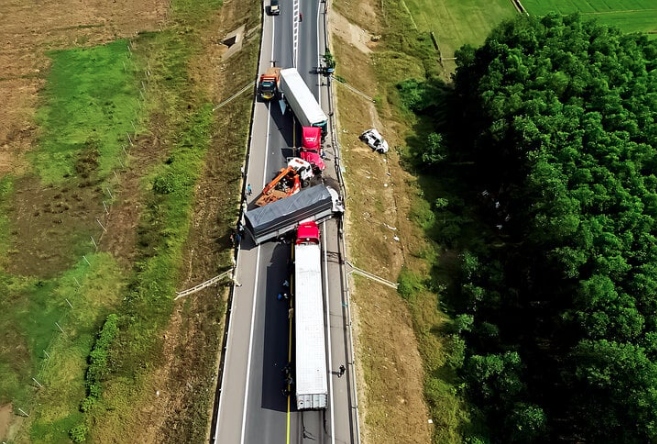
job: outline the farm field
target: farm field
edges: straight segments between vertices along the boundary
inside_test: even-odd
[[[438,38],[443,57],[452,59],[455,50],[465,44],[478,45],[482,44],[489,32],[499,23],[503,20],[513,18],[517,13],[510,0],[497,0],[466,2],[455,0],[446,0],[439,2],[432,2],[424,0],[405,0],[405,4],[418,31],[422,33],[433,31]]]
[[[544,15],[550,12],[558,12],[564,14],[579,12],[584,19],[595,19],[604,24],[616,26],[626,32],[644,32],[653,34],[657,33],[657,3],[653,0],[609,0],[603,1],[581,0],[523,0],[522,3],[530,15]]]
[[[257,23],[260,16],[250,1],[222,7],[221,0],[147,0],[140,2],[118,0],[108,5],[79,5],[71,0],[39,2],[39,8],[11,0],[3,2],[4,34],[8,43],[0,51],[5,68],[0,79],[0,270],[0,329],[5,333],[0,344],[0,441],[13,443],[60,442],[201,442],[206,433],[208,409],[213,397],[223,306],[215,288],[178,303],[174,312],[171,295],[206,278],[229,264],[228,227],[236,218],[236,190],[246,137],[251,98],[244,96],[226,106],[224,114],[216,119],[211,107],[254,75],[248,68],[233,76],[205,68],[220,61],[224,49],[212,43],[218,29],[233,29],[236,21]],[[258,47],[253,37],[230,62],[254,67]],[[106,341],[99,341],[99,330],[110,313],[120,326],[120,337],[110,345],[117,323],[112,321]],[[229,192],[217,200],[215,189],[216,177],[232,177]],[[217,129],[231,127],[230,135]],[[89,371],[93,353],[94,372]]]

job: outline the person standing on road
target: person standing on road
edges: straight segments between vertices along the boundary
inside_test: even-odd
[[[249,184],[251,183],[247,184],[246,188],[246,192],[247,196],[251,196],[252,192],[251,184]]]
[[[346,369],[344,365],[340,365],[338,375],[339,378],[343,376],[346,370]]]

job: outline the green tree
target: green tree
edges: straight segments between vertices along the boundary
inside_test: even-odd
[[[479,49],[468,46],[458,49],[452,101],[456,123],[426,153],[427,160],[451,158],[467,161],[473,165],[465,177],[472,189],[486,190],[486,197],[470,202],[478,207],[482,224],[489,225],[480,239],[495,246],[464,254],[456,313],[470,315],[473,323],[460,331],[467,346],[463,372],[471,398],[488,416],[492,439],[502,442],[554,441],[567,437],[586,442],[647,442],[657,440],[655,426],[657,382],[655,367],[657,352],[657,164],[657,41],[571,16],[549,15],[545,17],[520,17],[497,26]]]

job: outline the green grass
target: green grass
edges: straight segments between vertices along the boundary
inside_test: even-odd
[[[10,229],[10,222],[7,216],[7,204],[11,197],[13,190],[13,177],[10,175],[6,175],[0,178],[0,268],[4,266],[8,258],[8,254],[10,247],[9,233]],[[0,397],[2,392],[0,390]]]
[[[60,277],[48,280],[11,276],[3,273],[0,282],[0,292],[4,295],[0,302],[0,329],[3,333],[3,342],[0,346],[0,404],[11,400],[15,407],[30,412],[33,420],[30,436],[37,442],[60,442],[66,439],[69,430],[61,430],[55,425],[71,415],[76,416],[81,395],[85,393],[84,374],[87,366],[86,359],[91,347],[98,324],[110,307],[116,304],[122,290],[124,277],[114,259],[109,254],[99,253],[86,255],[88,262],[82,259],[77,265]],[[38,404],[47,408],[34,408],[36,400],[32,376],[44,387],[38,391]],[[63,334],[55,323],[63,327]]]
[[[129,344],[126,350],[122,347],[123,372],[133,373],[142,366],[144,360],[143,351],[151,349],[156,345],[153,340],[155,335],[144,334],[144,332],[155,332],[162,328],[169,319],[173,305],[172,298],[176,291],[177,275],[173,270],[179,270],[182,264],[183,247],[189,232],[194,199],[195,185],[203,169],[204,155],[210,143],[210,129],[215,121],[211,103],[205,103],[194,113],[190,114],[188,124],[180,131],[178,144],[172,151],[168,162],[158,167],[146,181],[154,185],[164,181],[167,185],[161,189],[154,189],[148,212],[142,223],[144,234],[147,230],[154,234],[147,239],[142,237],[142,245],[145,249],[144,254],[157,253],[149,257],[144,257],[139,266],[139,273],[134,283],[127,307],[130,319],[123,319],[126,328],[122,333],[121,343]]]
[[[127,133],[147,132],[145,113],[150,113],[162,142],[161,159],[150,168],[142,167],[142,191],[146,197],[138,231],[138,259],[131,274],[108,254],[89,253],[72,268],[51,280],[14,276],[0,271],[0,330],[4,335],[0,347],[0,403],[12,401],[14,406],[30,412],[28,423],[16,438],[17,442],[69,442],[72,429],[78,437],[89,434],[91,441],[114,441],[125,431],[125,425],[143,406],[143,385],[160,361],[162,331],[170,317],[194,207],[195,187],[205,167],[206,155],[216,131],[217,119],[203,86],[196,85],[188,73],[190,60],[202,51],[200,35],[221,0],[172,0],[172,27],[158,33],[142,33],[133,40],[132,54],[124,40],[98,47],[51,52],[52,62],[38,116],[40,135],[38,148],[31,155],[34,168],[43,182],[76,184],[80,180],[79,159],[86,155],[98,160],[94,172],[102,182],[125,157],[122,149]],[[237,209],[239,169],[246,145],[251,98],[245,96],[225,107],[220,120],[231,129],[222,139],[230,141],[222,158],[227,172],[236,172],[226,188],[218,223],[234,224]],[[102,384],[102,400],[86,416],[79,409],[88,392],[84,384],[89,354],[96,341],[98,329],[111,311],[119,314],[122,331],[111,347],[111,377]],[[215,345],[202,348],[208,353],[203,364],[203,394],[184,394],[191,403],[201,401],[192,418],[176,417],[178,429],[201,437],[205,432],[214,372]],[[14,191],[11,177],[0,180],[0,253],[10,249],[4,228],[10,225],[5,206]],[[140,84],[135,75],[147,67],[151,71],[145,105],[141,105]],[[258,45],[250,44],[232,62],[254,65]],[[234,80],[241,86],[255,73],[245,68]],[[220,303],[213,301],[208,317],[218,317]],[[207,337],[219,337],[217,324],[211,321],[208,328],[214,332]],[[35,391],[34,377],[44,386]],[[218,268],[229,263],[227,254]],[[131,200],[142,203],[139,196],[130,196]],[[61,333],[54,322],[59,322],[65,333]],[[256,11],[249,21],[260,18]],[[85,237],[87,251],[91,246]]]
[[[626,32],[657,32],[657,3],[653,0],[608,0],[604,1],[586,0],[522,0],[522,4],[531,15],[544,15],[550,12],[555,12],[566,14],[578,12],[586,19],[594,19],[604,24],[617,27]]]
[[[36,170],[44,183],[61,183],[65,178],[77,176],[81,171],[75,168],[80,155],[91,154],[97,159],[99,179],[105,177],[118,163],[122,147],[127,141],[126,134],[141,130],[139,85],[135,75],[133,62],[127,41],[121,40],[103,46],[55,51],[51,52],[52,65],[43,94],[44,102],[36,117],[41,129],[39,148],[32,156]]]
[[[139,256],[128,294],[120,311],[120,333],[110,349],[111,377],[102,384],[103,395],[90,411],[84,422],[89,426],[91,439],[101,441],[118,432],[133,415],[135,407],[142,402],[143,388],[147,384],[149,371],[161,364],[162,330],[170,319],[173,307],[173,298],[179,284],[178,271],[183,267],[183,255],[190,230],[196,186],[205,167],[206,158],[217,123],[217,115],[213,110],[213,105],[189,78],[187,71],[190,60],[200,49],[193,32],[183,33],[176,28],[158,33],[143,34],[136,44],[136,55],[151,66],[152,99],[149,108],[165,120],[166,133],[162,135],[172,141],[161,161],[145,173],[142,179],[142,188],[147,198],[146,207],[139,224]],[[236,107],[239,102],[240,112],[233,115],[228,107],[221,113],[234,119],[231,131],[224,138],[238,137],[239,142],[221,154],[229,170],[231,164],[237,180],[239,173],[238,163],[243,159],[248,126],[248,112],[252,98],[233,101]],[[200,403],[194,413],[190,413],[189,421],[169,434],[184,433],[202,438],[207,424],[208,390],[189,400]],[[239,181],[235,180],[221,186],[225,201],[234,206],[239,195],[237,187]],[[250,58],[257,46],[249,45],[242,51]],[[210,372],[214,361],[210,359],[205,365]],[[217,267],[230,263],[226,254],[225,264],[218,263]],[[220,222],[224,220],[227,213],[219,215]],[[234,215],[228,223],[235,223]],[[208,379],[210,390],[212,378]]]
[[[406,5],[417,31],[423,33],[434,32],[438,39],[439,46],[444,58],[454,57],[454,51],[464,44],[478,45],[483,43],[491,29],[505,19],[512,18],[517,14],[510,0],[462,1],[458,0],[429,1],[425,0],[403,0],[402,5]]]

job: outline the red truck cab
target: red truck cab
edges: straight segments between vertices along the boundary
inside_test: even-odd
[[[320,233],[319,228],[314,221],[308,221],[300,224],[297,230],[297,234],[296,245],[305,244],[320,244]]]
[[[315,166],[318,170],[323,171],[326,167],[326,166],[321,156],[321,142],[322,130],[318,127],[302,127],[302,137],[301,158]]]

